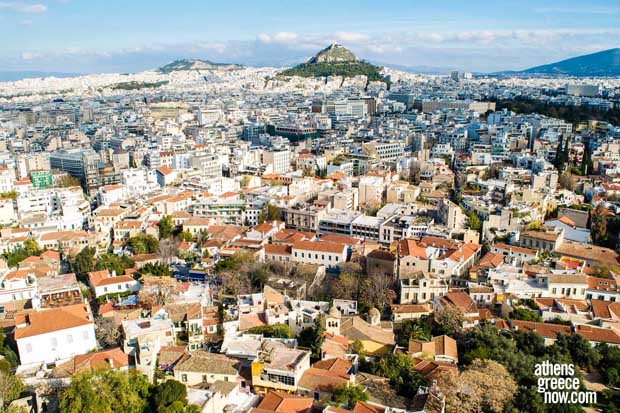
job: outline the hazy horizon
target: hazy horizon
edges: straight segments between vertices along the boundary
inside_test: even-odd
[[[341,43],[363,59],[378,63],[417,68],[422,67],[488,72],[522,69],[620,46],[620,6],[614,1],[595,1],[588,4],[572,0],[559,4],[553,1],[503,1],[501,9],[481,0],[465,3],[448,1],[438,4],[415,4],[402,0],[387,1],[380,5],[369,1],[316,2],[294,4],[273,0],[257,2],[241,1],[226,4],[191,1],[170,2],[146,1],[121,2],[112,0],[103,3],[62,0],[27,2],[0,2],[0,33],[4,40],[0,48],[0,72],[25,71],[80,73],[134,72],[155,68],[179,58],[193,58],[255,66],[287,66],[301,62],[331,42]]]

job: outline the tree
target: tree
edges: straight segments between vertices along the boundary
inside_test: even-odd
[[[142,277],[147,275],[151,276],[164,277],[172,277],[173,273],[170,267],[166,264],[160,262],[152,263],[149,262],[143,265],[137,272],[139,277]]]
[[[568,335],[559,333],[553,345],[551,346],[550,351],[556,351],[568,355],[574,363],[584,369],[591,370],[599,363],[601,356],[599,352],[591,346],[589,341],[578,334],[572,334]]]
[[[16,354],[6,341],[6,337],[2,331],[0,331],[0,356],[3,356],[4,360],[9,366],[9,370],[16,367],[18,363],[18,359]]]
[[[437,333],[439,334],[454,335],[461,332],[463,328],[463,324],[465,320],[463,313],[459,308],[453,305],[445,305],[434,312],[434,320],[435,324],[438,329]]]
[[[174,226],[172,221],[172,217],[168,215],[164,215],[160,220],[158,225],[159,229],[159,236],[160,240],[163,240],[168,238],[172,236],[174,231]]]
[[[340,265],[338,277],[334,280],[332,282],[330,286],[330,295],[334,297],[338,297],[343,299],[358,300],[361,287],[362,278],[364,277],[363,270],[359,263],[355,262],[348,262]]]
[[[608,214],[603,206],[599,205],[591,212],[591,218],[590,216],[591,224],[591,233],[593,241],[596,245],[605,245],[608,239]]]
[[[129,268],[133,268],[135,265],[134,261],[130,257],[124,256],[119,256],[115,254],[109,253],[105,253],[96,258],[95,270],[107,270],[111,272],[115,271],[114,272],[118,275],[124,274],[125,270]]]
[[[68,175],[64,175],[66,176],[63,176],[57,180],[57,186],[62,188],[78,186],[81,186],[81,182],[78,178]]]
[[[478,231],[482,228],[482,223],[479,216],[473,211],[469,211],[467,214],[468,219],[466,224],[467,228]]]
[[[367,392],[362,386],[358,385],[343,385],[336,388],[333,392],[334,400],[336,404],[341,405],[346,405],[346,407],[350,409],[353,408],[358,401],[366,401],[370,398]]]
[[[251,283],[249,279],[246,274],[237,271],[231,270],[232,271],[221,272],[219,276],[222,288],[220,289],[223,293],[235,296],[241,294],[248,294],[251,290]]]
[[[365,279],[362,285],[361,301],[368,307],[375,306],[382,310],[387,305],[393,302],[396,297],[395,288],[395,279],[392,277],[384,275],[386,274],[373,273]]]
[[[60,410],[64,413],[111,413],[115,412],[136,413],[142,413],[146,405],[146,398],[149,386],[145,378],[137,374],[130,374],[109,369],[74,374],[70,384],[62,393],[60,399]]]
[[[311,357],[312,361],[318,361],[322,359],[322,347],[325,337],[324,338],[323,316],[320,315],[315,322],[313,327],[307,327],[302,330],[297,338],[299,346],[309,348],[311,351]]]
[[[374,362],[365,361],[360,364],[360,370],[366,372],[387,378],[389,379],[390,383],[396,390],[399,395],[410,398],[416,395],[419,386],[426,385],[426,379],[414,370],[412,358],[406,354],[398,353],[396,354],[389,354]]]
[[[572,174],[570,172],[566,171],[560,175],[559,180],[558,178],[558,183],[565,189],[572,191],[574,190],[575,184]]]
[[[158,253],[161,257],[166,263],[170,263],[171,259],[177,255],[178,251],[178,244],[176,240],[172,238],[166,238],[159,242]]]
[[[270,272],[268,264],[258,263],[253,263],[247,271],[252,287],[256,290],[262,290],[269,278]]]
[[[289,328],[287,324],[274,324],[272,325],[266,325],[250,328],[248,331],[249,334],[261,334],[267,338],[291,338],[292,336]]]
[[[189,242],[193,241],[193,236],[189,231],[185,230],[181,232],[178,235],[179,240],[183,242]]]
[[[76,274],[78,278],[82,280],[86,280],[88,272],[94,271],[97,265],[97,260],[95,259],[96,249],[93,247],[85,247],[77,254],[75,258],[71,263],[71,267],[72,271]]]
[[[510,314],[508,318],[519,320],[538,322],[542,322],[542,316],[538,313],[529,309],[522,307],[515,308]]]
[[[451,371],[441,373],[438,377],[438,385],[446,397],[446,412],[453,412],[473,413],[482,412],[494,412],[499,413],[504,411],[504,407],[507,402],[511,401],[518,388],[516,383],[504,366],[494,361],[488,360],[475,360],[461,373]]]
[[[154,236],[146,234],[139,234],[133,237],[132,237],[127,240],[127,245],[130,247],[134,254],[139,254],[154,253],[158,251],[159,245],[159,241]]]
[[[159,413],[179,413],[184,412],[188,403],[187,398],[187,391],[185,385],[175,380],[168,380],[155,386],[151,389],[149,397],[149,404],[154,412]]]
[[[259,216],[259,224],[267,221],[282,220],[282,210],[278,207],[272,204],[267,203],[261,212]]]
[[[407,347],[410,339],[429,340],[432,338],[432,320],[429,316],[424,316],[417,319],[409,319],[402,322],[398,331],[397,329],[396,339],[398,346]]]
[[[620,348],[610,346],[606,344],[600,344],[595,348],[601,357],[599,364],[599,368],[605,381],[608,385],[616,387],[620,385]]]
[[[7,264],[10,268],[15,266],[25,259],[33,256],[37,256],[41,254],[41,250],[36,240],[29,238],[24,242],[22,246],[16,248],[3,254],[3,257],[7,260]]]
[[[6,371],[0,370],[0,408],[4,408],[14,400],[18,398],[25,388],[23,384],[19,378],[11,373]]]
[[[98,344],[100,347],[105,348],[117,346],[119,345],[120,335],[119,326],[115,324],[114,320],[112,318],[102,317],[100,316],[95,319],[95,333]]]

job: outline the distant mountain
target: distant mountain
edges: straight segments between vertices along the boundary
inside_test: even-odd
[[[323,77],[334,76],[353,77],[363,75],[367,77],[368,81],[387,81],[380,73],[382,68],[367,62],[358,60],[356,56],[349,50],[338,44],[333,43],[303,63],[291,68],[282,71],[277,75],[287,77],[291,76],[310,77]]]
[[[7,71],[3,72],[0,72],[0,82],[8,82],[26,79],[35,78],[43,78],[50,77],[65,78],[81,76],[81,74],[77,73],[51,72],[33,71]]]
[[[235,70],[243,68],[243,65],[224,63],[216,63],[208,60],[192,59],[179,59],[181,60],[176,60],[166,65],[159,68],[158,70],[163,73],[170,73],[176,71],[203,70],[218,70],[222,71]]]
[[[332,44],[318,52],[316,55],[309,59],[306,63],[312,64],[321,63],[350,62],[354,62],[357,61],[357,56],[349,50],[340,44],[332,43]]]
[[[611,77],[620,76],[620,48],[616,48],[580,56],[545,65],[535,67],[520,71],[513,72],[519,74],[534,74],[557,75],[563,75],[583,77],[595,77],[599,76],[604,77],[608,76]]]
[[[443,75],[448,74],[455,69],[447,67],[441,67],[418,65],[420,66],[412,66],[389,63],[374,61],[373,64],[405,72],[420,74]]]

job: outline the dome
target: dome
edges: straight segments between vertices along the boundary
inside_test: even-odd
[[[381,314],[380,314],[379,310],[374,307],[372,307],[369,311],[369,313],[368,314],[373,317],[380,317]]]

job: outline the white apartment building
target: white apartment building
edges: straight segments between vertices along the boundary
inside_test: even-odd
[[[88,304],[76,304],[42,311],[32,312],[17,320],[14,335],[17,345],[22,367],[39,363],[54,363],[67,360],[77,355],[85,354],[97,348],[93,317]]]
[[[288,172],[290,169],[290,152],[287,147],[286,149],[282,150],[264,151],[262,154],[262,163],[267,165],[266,173],[278,173],[280,174]]]
[[[347,261],[347,248],[345,245],[326,241],[299,241],[293,245],[291,257],[292,261],[307,264],[313,264],[325,266],[328,268],[335,268]]]

